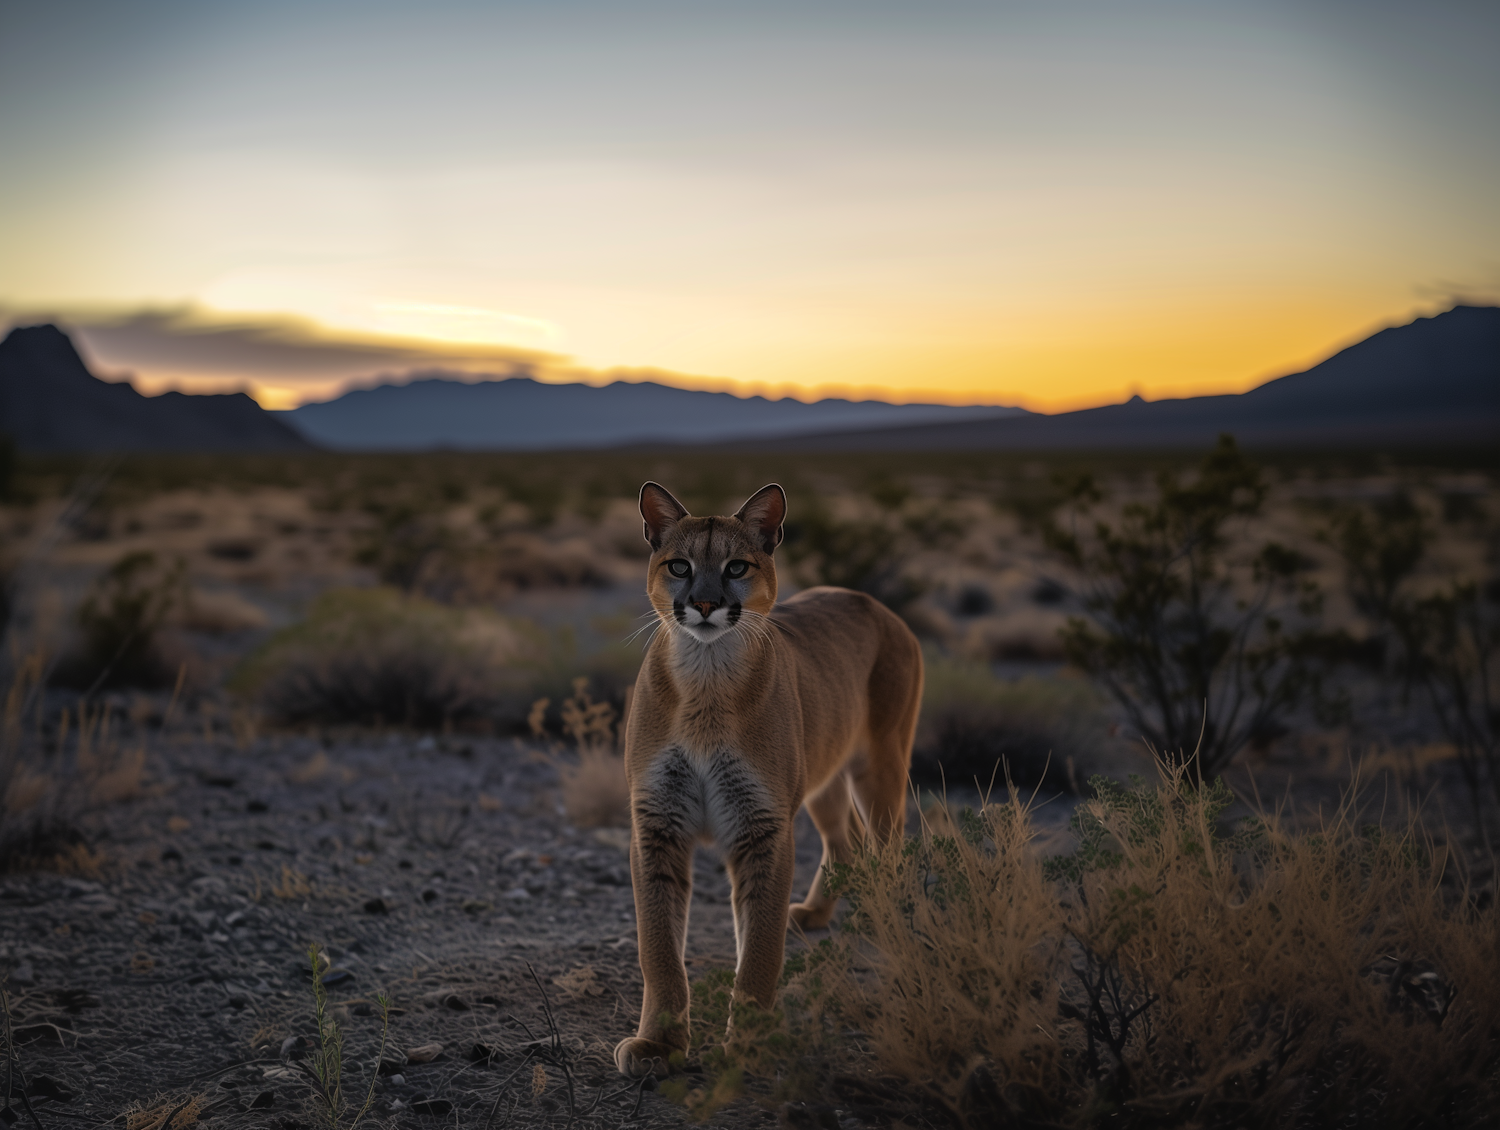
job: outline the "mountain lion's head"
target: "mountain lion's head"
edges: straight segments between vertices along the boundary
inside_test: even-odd
[[[648,481],[639,492],[645,537],[652,549],[646,590],[660,619],[703,643],[713,643],[736,633],[761,631],[778,594],[773,552],[782,539],[787,497],[776,483],[761,488],[732,516],[692,517],[667,489]]]

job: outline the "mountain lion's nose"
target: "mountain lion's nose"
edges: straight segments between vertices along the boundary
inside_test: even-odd
[[[696,601],[691,603],[700,613],[703,619],[707,620],[712,612],[719,606],[719,602],[702,602]]]

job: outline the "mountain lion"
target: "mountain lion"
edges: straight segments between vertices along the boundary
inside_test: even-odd
[[[689,989],[684,956],[695,842],[713,840],[721,847],[730,879],[737,953],[734,996],[771,1008],[782,965],[795,858],[793,817],[804,802],[823,839],[823,865],[846,860],[863,826],[882,838],[903,830],[908,768],[924,678],[919,642],[896,615],[867,595],[830,586],[809,589],[778,605],[773,552],[782,539],[787,498],[778,484],[759,489],[732,517],[692,517],[667,490],[650,481],[641,488],[640,508],[651,550],[646,588],[661,625],[644,658],[626,727],[625,758],[632,808],[631,865],[645,995],[637,1034],[616,1046],[616,1066],[629,1075],[671,1070],[688,1046]],[[803,902],[790,907],[791,920],[808,929],[827,925],[835,908],[820,870]]]

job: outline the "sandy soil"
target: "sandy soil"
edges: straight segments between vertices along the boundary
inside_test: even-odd
[[[108,810],[98,845],[105,865],[93,879],[41,873],[0,879],[0,973],[9,972],[18,1056],[44,1123],[106,1123],[137,1103],[202,1095],[205,1120],[221,1126],[282,1128],[314,1124],[290,1043],[313,1032],[308,943],[322,943],[332,960],[330,1000],[347,1033],[353,1090],[363,1091],[381,1027],[370,1004],[383,992],[395,1007],[374,1111],[396,1125],[481,1124],[498,1095],[513,1127],[566,1122],[570,1106],[563,1072],[547,1065],[545,1087],[535,1095],[531,1041],[548,1037],[545,991],[571,1072],[580,1126],[683,1124],[682,1109],[616,1075],[611,1047],[634,1029],[641,993],[624,829],[578,830],[558,816],[553,766],[515,741],[365,735],[333,741],[272,736],[244,747],[186,739],[159,742],[144,798]],[[691,974],[734,964],[728,882],[712,850],[699,851],[688,949]],[[714,1118],[715,1126],[769,1125],[776,1112],[744,1099]],[[798,890],[804,889],[818,863],[819,841],[804,814],[799,823]],[[427,1063],[407,1062],[406,1052],[436,1044],[443,1050]]]

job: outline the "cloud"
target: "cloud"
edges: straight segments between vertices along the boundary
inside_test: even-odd
[[[436,365],[464,368],[479,365],[510,372],[566,364],[566,358],[510,346],[492,346],[470,343],[454,344],[417,338],[340,332],[288,315],[248,316],[215,315],[195,306],[182,306],[165,309],[145,309],[112,316],[64,316],[64,320],[104,360],[133,367],[238,375],[253,379],[282,378],[320,381],[355,370]]]
[[[566,356],[509,346],[340,331],[291,315],[229,315],[186,304],[128,310],[0,311],[0,321],[13,325],[55,321],[70,333],[96,372],[111,379],[129,379],[147,393],[174,386],[192,392],[242,387],[278,408],[309,399],[324,399],[353,386],[398,381],[413,371],[438,369],[497,378],[524,375],[555,379],[580,379]]]
[[[927,398],[891,397],[892,390],[833,384],[812,386],[778,385],[692,375],[654,367],[588,368],[565,355],[520,347],[340,330],[289,314],[228,314],[192,304],[124,309],[78,307],[52,311],[0,309],[0,328],[54,321],[70,334],[93,372],[108,380],[127,380],[149,396],[172,388],[195,393],[245,390],[267,408],[280,409],[334,398],[351,389],[403,383],[420,377],[441,376],[480,380],[525,376],[549,382],[579,382],[597,385],[650,381],[679,388],[809,402],[829,398],[932,402]]]

